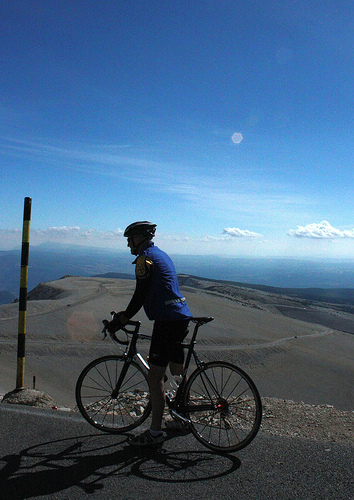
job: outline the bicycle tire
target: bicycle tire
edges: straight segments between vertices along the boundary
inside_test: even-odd
[[[202,368],[198,368],[191,374],[185,390],[184,403],[187,410],[187,415],[190,420],[190,429],[197,440],[211,450],[219,452],[232,452],[240,450],[249,444],[255,437],[260,427],[262,416],[262,405],[259,393],[253,381],[243,370],[230,363],[219,361],[205,363]]]
[[[146,420],[151,411],[150,395],[147,374],[135,361],[131,361],[116,399],[111,396],[126,359],[122,356],[112,355],[99,358],[88,364],[81,373],[78,378],[75,391],[77,406],[83,417],[94,427],[102,431],[113,433],[122,433],[137,427]]]

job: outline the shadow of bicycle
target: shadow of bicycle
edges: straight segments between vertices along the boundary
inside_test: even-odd
[[[76,486],[88,494],[104,488],[107,478],[135,477],[157,482],[183,483],[198,481],[206,481],[230,474],[239,468],[241,463],[237,457],[227,454],[220,455],[206,450],[193,450],[169,451],[163,447],[155,449],[137,449],[127,444],[127,436],[116,436],[97,434],[91,434],[42,443],[23,450],[17,454],[5,456],[0,459],[5,464],[0,471],[0,497],[9,500],[16,500],[58,493]]]

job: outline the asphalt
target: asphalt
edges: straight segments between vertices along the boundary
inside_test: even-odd
[[[334,443],[321,443],[309,440],[267,436],[261,431],[253,442],[245,449],[233,454],[220,455],[211,452],[198,443],[192,435],[180,436],[169,436],[162,447],[155,450],[136,450],[127,444],[127,436],[121,436],[99,433],[77,415],[69,412],[36,408],[13,404],[0,403],[1,440],[0,445],[0,500],[36,499],[69,500],[96,498],[129,500],[152,499],[192,499],[205,500],[213,498],[249,500],[262,499],[347,500],[353,497],[353,447]]]

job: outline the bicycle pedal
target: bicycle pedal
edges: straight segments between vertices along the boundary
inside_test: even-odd
[[[175,422],[176,421],[179,421],[189,425],[192,422],[187,418],[186,418],[179,414],[174,410],[170,410],[172,411],[170,413]]]

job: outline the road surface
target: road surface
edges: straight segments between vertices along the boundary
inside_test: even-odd
[[[212,453],[198,443],[192,435],[169,437],[161,449],[153,450],[137,450],[127,445],[126,436],[108,435],[97,431],[75,414],[67,412],[0,403],[1,440],[0,445],[0,500],[36,499],[71,500],[92,498],[129,500],[184,499],[206,500],[216,498],[246,500],[264,499],[347,500],[352,496],[353,447],[332,443],[320,443],[308,440],[269,436],[260,433],[249,447],[237,453],[222,456]]]

